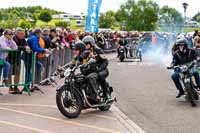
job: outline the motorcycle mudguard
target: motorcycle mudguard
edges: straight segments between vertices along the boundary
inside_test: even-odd
[[[58,91],[62,90],[66,88],[68,88],[68,86],[67,85],[63,85],[58,87],[57,87],[56,91]]]

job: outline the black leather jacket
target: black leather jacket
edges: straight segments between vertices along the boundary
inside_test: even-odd
[[[182,65],[188,63],[189,63],[197,59],[197,57],[195,51],[192,49],[186,49],[186,52],[182,52],[179,50],[177,50],[174,54],[172,63],[174,66],[178,65]]]

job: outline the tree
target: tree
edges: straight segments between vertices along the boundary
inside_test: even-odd
[[[20,20],[18,24],[18,27],[20,27],[24,29],[27,28],[31,28],[31,23],[28,21],[24,20]]]
[[[59,22],[55,22],[55,26],[58,27],[62,27],[67,28],[70,24],[68,22],[64,21],[57,21]]]
[[[199,23],[200,21],[200,15],[199,16],[198,15],[196,19]]]
[[[101,13],[99,19],[99,27],[102,28],[112,28],[114,26],[115,22],[115,12],[111,11],[107,11],[105,14]]]
[[[161,8],[159,13],[160,19],[159,17],[160,21],[160,23],[164,28],[165,26],[165,30],[169,29],[168,30],[171,28],[173,30],[175,30],[173,29],[179,27],[179,29],[182,28],[184,21],[183,17],[182,17],[181,13],[178,12],[175,8],[171,8],[167,6],[163,6],[165,7]]]
[[[198,12],[198,13],[194,15],[193,20],[198,21],[197,18],[199,15],[200,17],[200,12]]]
[[[144,0],[140,0],[136,2],[135,0],[129,0],[124,4],[122,4],[120,8],[117,12],[115,16],[117,21],[119,22],[123,29],[124,26],[124,30],[129,30],[127,31],[133,30],[146,31],[150,31],[155,29],[158,18],[158,14],[159,8],[158,4],[150,0],[151,1]]]
[[[47,11],[43,11],[39,14],[38,18],[43,21],[48,23],[48,22],[52,20],[52,18],[51,14]]]

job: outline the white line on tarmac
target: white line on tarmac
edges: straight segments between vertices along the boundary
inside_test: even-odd
[[[46,105],[32,104],[21,104],[7,103],[0,103],[0,105],[5,106],[26,106],[35,107],[39,107],[52,108],[57,109],[57,106],[50,105]],[[109,116],[103,115],[92,114],[86,113],[82,113],[82,115],[96,116],[97,117],[108,119],[113,120],[117,120],[114,118]]]
[[[124,125],[125,128],[131,133],[146,133],[143,129],[138,126],[138,125],[128,118],[128,116],[127,116],[119,109],[114,105],[112,107],[112,111],[113,113],[117,118],[122,125]]]
[[[54,133],[52,132],[51,132],[44,130],[31,127],[20,124],[15,123],[6,121],[1,121],[0,119],[0,124],[2,124],[16,127],[25,129],[40,133]]]
[[[118,131],[116,131],[112,129],[104,128],[100,127],[87,124],[85,124],[78,122],[68,120],[64,120],[53,117],[51,117],[43,115],[32,113],[21,111],[7,108],[1,107],[0,106],[0,110],[9,111],[7,112],[12,112],[25,115],[37,117],[39,118],[48,119],[48,120],[60,122],[73,125],[81,127],[89,128],[94,129],[105,132],[114,133],[121,133]]]

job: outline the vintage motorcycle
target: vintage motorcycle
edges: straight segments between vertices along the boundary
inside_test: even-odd
[[[175,71],[179,71],[180,73],[180,81],[183,87],[185,92],[186,92],[186,97],[184,98],[190,102],[192,106],[196,106],[197,104],[198,99],[199,101],[199,96],[198,89],[200,89],[196,87],[193,76],[192,69],[196,64],[196,62],[194,62],[184,65],[171,67],[167,67],[167,69],[174,69]]]
[[[66,69],[61,72],[60,77],[65,79],[65,80],[64,84],[57,89],[56,100],[57,106],[60,112],[65,116],[69,118],[74,118],[78,117],[83,109],[92,108],[98,108],[102,111],[108,111],[113,103],[114,102],[116,101],[116,97],[108,99],[103,95],[103,91],[100,86],[99,84],[98,87],[98,93],[100,97],[100,99],[98,102],[92,98],[92,93],[90,87],[89,87],[85,76],[80,72],[77,71],[80,70],[82,66],[77,63],[72,69],[68,68]],[[113,90],[113,89],[110,85],[109,89],[110,97]]]

